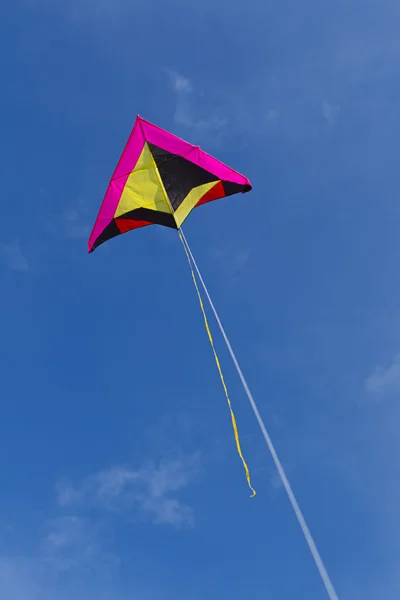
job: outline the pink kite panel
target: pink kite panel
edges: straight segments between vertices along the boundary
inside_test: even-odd
[[[110,182],[101,206],[94,226],[89,241],[89,252],[94,243],[101,233],[107,227],[114,217],[118,204],[127,180],[130,174],[133,170],[142,151],[145,141],[139,118],[137,118],[134,126],[123,151]]]

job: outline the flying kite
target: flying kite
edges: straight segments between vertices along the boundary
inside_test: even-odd
[[[153,224],[179,229],[184,221],[195,207],[240,192],[244,193],[251,190],[251,185],[248,179],[207,154],[199,148],[163,130],[138,116],[130,136],[109,184],[89,241],[89,252],[93,252],[99,245],[114,237],[134,229]]]
[[[242,454],[236,422],[209,325],[196,277],[196,272],[203,288],[251,405],[297,519],[321,577],[330,600],[339,600],[337,595],[303,516],[287,477],[236,358],[188,243],[181,228],[182,224],[194,208],[209,202],[238,193],[246,193],[252,189],[250,180],[209,155],[198,147],[186,142],[138,116],[132,131],[109,184],[89,239],[88,247],[89,253],[108,240],[126,232],[152,224],[157,224],[177,230],[188,260],[212,350],[229,407],[237,449],[246,473],[247,482],[254,496],[255,492],[251,484],[249,470]]]
[[[152,224],[157,224],[178,230],[189,264],[204,320],[206,329],[229,407],[237,449],[245,470],[248,484],[254,497],[255,491],[251,484],[249,470],[242,454],[236,421],[209,325],[192,263],[191,251],[181,229],[182,224],[195,207],[231,195],[250,191],[252,187],[249,180],[200,149],[151,123],[137,116],[134,126],[109,184],[89,239],[88,247],[89,253],[108,240],[126,232]]]

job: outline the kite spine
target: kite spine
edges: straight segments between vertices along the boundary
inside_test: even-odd
[[[204,321],[205,326],[210,344],[212,349],[219,374],[228,405],[231,417],[234,434],[237,450],[243,464],[245,471],[248,485],[252,493],[251,497],[255,497],[256,493],[251,483],[250,473],[242,452],[236,420],[231,403],[219,359],[214,344],[202,298],[193,267],[189,252],[190,250],[185,243],[183,235],[180,230],[178,230],[179,236],[186,254],[191,272],[192,277],[198,298]]]
[[[233,361],[258,423],[282,482],[284,488],[303,534],[327,593],[329,600],[339,600],[339,599],[310,531],[285,472],[259,411],[239,364],[209,293],[195,259],[182,229],[179,232],[187,254],[190,258],[190,264],[194,267],[218,325],[227,347]]]

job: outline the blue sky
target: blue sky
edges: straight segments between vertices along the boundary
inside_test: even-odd
[[[213,203],[191,214],[184,228],[341,600],[394,600],[400,596],[399,441],[400,344],[398,112],[400,43],[398,37],[399,7],[391,0],[383,8],[368,0],[286,2],[274,0],[136,3],[125,0],[67,0],[63,2],[15,0],[3,6],[0,62],[2,71],[1,118],[2,197],[0,227],[1,324],[0,515],[0,595],[3,600],[147,600],[218,598],[323,599],[325,593],[238,379],[219,336],[215,336],[240,429],[243,448],[258,495],[251,501],[232,437],[229,417],[182,249],[174,231],[153,227],[119,237],[87,256],[87,239],[106,187],[137,113],[206,149],[252,179],[252,194]]]

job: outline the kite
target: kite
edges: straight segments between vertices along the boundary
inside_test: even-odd
[[[241,175],[207,154],[199,148],[163,130],[138,116],[130,136],[109,184],[89,241],[89,252],[93,252],[101,244],[114,237],[134,229],[153,224],[179,229],[192,210],[201,205],[240,192],[244,193],[250,191],[252,187],[248,179]]]
[[[237,450],[244,467],[248,484],[254,497],[256,492],[251,484],[250,473],[242,453],[236,421],[209,325],[192,263],[191,253],[181,228],[182,224],[194,208],[209,202],[238,193],[246,193],[252,189],[250,181],[245,177],[209,155],[197,146],[191,144],[137,116],[135,124],[111,179],[91,233],[87,249],[91,254],[97,247],[114,237],[132,230],[153,224],[157,224],[178,230],[189,264],[205,325],[229,408]]]

